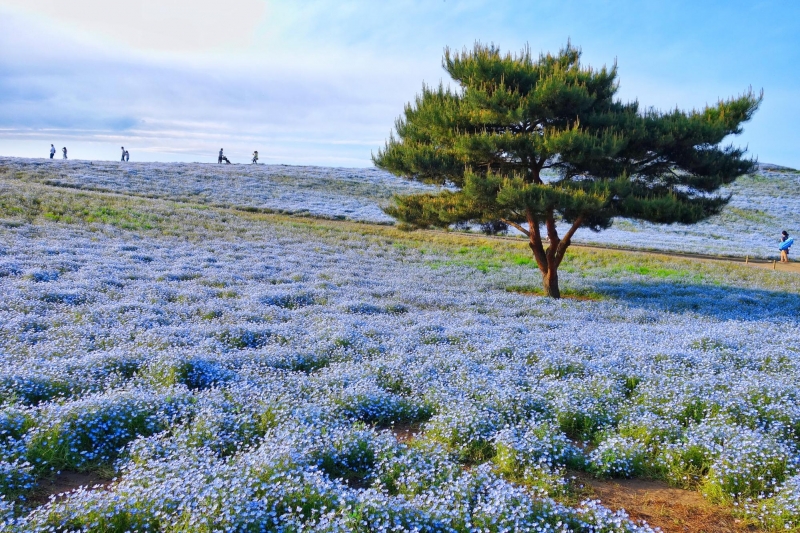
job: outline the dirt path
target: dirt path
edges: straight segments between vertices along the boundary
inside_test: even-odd
[[[660,528],[665,533],[741,533],[759,530],[734,517],[730,509],[712,504],[706,500],[698,492],[674,488],[662,482],[633,479],[629,480],[598,480],[582,474],[579,479],[592,497],[598,499],[606,506],[614,510],[624,509],[635,520],[644,520],[651,526]]]
[[[36,488],[30,497],[29,502],[39,505],[46,503],[54,496],[58,499],[59,495],[67,493],[82,487],[92,490],[108,486],[111,482],[110,478],[101,475],[93,472],[85,473],[70,471],[63,471],[51,477],[40,480]]]
[[[749,264],[755,267],[767,269],[771,269],[784,272],[800,273],[800,263],[796,262],[782,263],[778,262],[772,263],[767,262],[761,263],[756,263],[750,262]]]

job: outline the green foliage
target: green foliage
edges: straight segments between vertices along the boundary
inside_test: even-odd
[[[663,461],[666,479],[677,486],[685,488],[695,488],[708,473],[711,467],[713,460],[712,456],[706,448],[696,445],[689,445],[679,449],[677,452],[663,454]]]
[[[79,220],[88,223],[99,223],[106,224],[129,230],[148,230],[153,228],[158,222],[155,216],[125,207],[119,207],[107,205],[84,206],[72,205],[68,203],[48,202],[35,197],[30,198],[4,199],[0,201],[0,210],[17,216],[21,215],[32,221],[38,216],[50,221],[66,223],[71,223]]]
[[[561,292],[562,297],[572,298],[576,299],[598,301],[603,300],[605,296],[597,292],[584,288],[579,289],[566,289]],[[530,285],[509,285],[504,288],[508,292],[514,292],[527,295],[546,296],[545,292],[541,287]]]
[[[44,376],[34,376],[23,378],[14,375],[0,377],[0,406],[18,403],[26,405],[34,405],[60,397],[68,396],[72,391],[70,385],[66,381]]]
[[[228,328],[215,334],[215,338],[224,346],[232,350],[254,349],[263,347],[271,340],[275,340],[279,342],[283,340],[273,334],[272,332],[259,330],[255,331],[239,327],[237,328]]]
[[[155,502],[148,502],[148,506],[137,502],[122,502],[113,502],[103,507],[97,508],[82,516],[73,516],[61,508],[52,508],[48,513],[44,521],[54,531],[83,531],[89,533],[123,533],[133,531],[159,531],[165,529],[153,508]]]
[[[492,459],[495,454],[495,448],[491,441],[484,439],[473,439],[467,443],[467,445],[462,448],[458,458],[462,462],[468,464],[481,464]]]
[[[35,426],[35,420],[31,412],[20,408],[6,406],[0,413],[0,445],[4,444],[8,441],[21,439],[26,432],[31,428]]]
[[[370,438],[371,434],[363,425],[358,424],[354,427],[360,431],[348,436],[335,438],[332,447],[318,452],[315,458],[320,469],[333,479],[339,479],[353,486],[365,486],[377,461],[375,445]]]
[[[454,53],[446,49],[443,64],[461,90],[426,87],[396,124],[398,139],[393,136],[374,158],[376,165],[396,173],[430,183],[455,185],[459,190],[399,197],[388,212],[404,221],[421,226],[446,225],[465,220],[482,221],[504,218],[525,224],[527,210],[543,220],[553,209],[567,221],[582,219],[583,225],[598,229],[609,226],[612,216],[624,216],[658,222],[695,222],[717,212],[726,202],[726,198],[704,196],[752,169],[754,162],[742,159],[743,150],[716,146],[728,135],[741,133],[741,124],[752,116],[762,99],[751,92],[700,110],[660,112],[650,108],[640,112],[638,101],[625,104],[613,99],[618,88],[616,65],[598,70],[580,65],[581,51],[569,44],[556,55],[541,55],[536,61],[527,48],[518,55],[502,55],[497,47],[476,44],[473,50]],[[551,168],[560,175],[557,180],[545,182],[540,172]]]
[[[136,435],[150,435],[156,431],[148,418],[153,415],[147,412],[136,412],[125,421],[125,427],[119,431],[115,429],[113,417],[101,412],[93,413],[94,417],[87,421],[81,420],[79,414],[72,414],[66,421],[37,432],[33,435],[28,446],[27,460],[39,470],[49,467],[55,469],[85,470],[109,462],[114,459],[119,449]],[[84,455],[98,448],[97,441],[104,441],[104,455],[88,461]]]
[[[195,390],[205,389],[225,381],[230,375],[219,365],[212,362],[196,358],[183,359],[177,358],[164,358],[147,365],[141,372],[141,377],[151,384],[157,386],[168,387],[180,384]]]
[[[572,440],[585,442],[591,440],[599,427],[599,423],[589,415],[580,411],[573,411],[567,410],[557,413],[557,422],[560,430]]]

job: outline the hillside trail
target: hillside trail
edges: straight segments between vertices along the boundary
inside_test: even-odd
[[[638,253],[710,261],[741,264],[753,267],[800,274],[800,261],[790,261],[789,263],[757,258],[703,254],[652,249],[631,248],[580,243],[570,244],[571,249],[616,251],[626,253]],[[490,240],[498,240],[515,242],[526,244],[525,240],[521,238],[496,235],[487,235],[474,233],[458,232],[457,235]],[[427,232],[439,234],[452,234],[454,233],[440,230],[422,230]]]

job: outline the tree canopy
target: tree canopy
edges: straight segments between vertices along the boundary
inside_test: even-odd
[[[729,199],[716,193],[720,187],[753,170],[756,161],[744,158],[745,149],[720,145],[728,135],[742,133],[741,125],[752,117],[763,97],[751,91],[698,110],[665,112],[614,99],[618,89],[617,65],[595,69],[580,64],[581,50],[569,44],[555,55],[543,54],[534,59],[528,47],[518,54],[502,54],[497,46],[476,44],[472,50],[444,51],[443,66],[458,87],[425,87],[395,124],[396,131],[372,159],[377,166],[413,180],[445,186],[441,192],[398,196],[386,212],[413,227],[448,226],[455,223],[503,221],[526,235],[542,275],[546,294],[559,298],[557,270],[575,232],[583,227],[598,231],[610,227],[614,217],[627,217],[658,223],[695,223],[719,212]],[[558,221],[570,224],[563,236],[558,236]]]

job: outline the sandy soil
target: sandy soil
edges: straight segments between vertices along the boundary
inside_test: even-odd
[[[637,479],[617,480],[600,480],[582,472],[571,472],[575,477],[575,483],[583,487],[581,497],[600,500],[602,504],[613,510],[624,509],[634,521],[644,521],[650,525],[659,528],[665,533],[751,533],[759,530],[734,517],[731,509],[710,503],[698,492],[671,487],[663,482]],[[421,424],[399,424],[390,428],[399,442],[411,443],[421,431]]]
[[[623,509],[635,520],[644,520],[651,526],[660,528],[665,533],[737,533],[759,531],[734,517],[730,509],[709,503],[699,492],[674,488],[662,482],[635,479],[627,480],[598,480],[583,474],[578,476],[578,481],[583,484],[589,497],[598,499],[606,506],[614,510]]]

